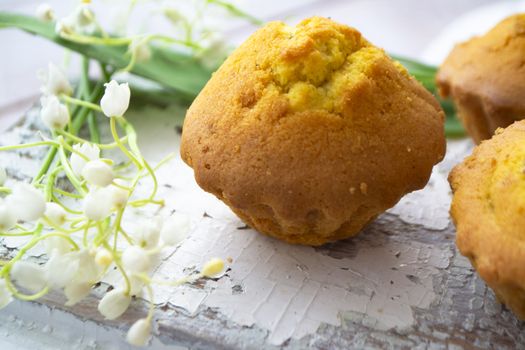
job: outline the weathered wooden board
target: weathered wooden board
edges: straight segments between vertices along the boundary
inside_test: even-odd
[[[186,269],[197,267],[212,256],[233,258],[225,274],[214,280],[202,281],[176,289],[163,287],[156,290],[154,302],[158,304],[155,316],[156,334],[151,348],[163,348],[170,345],[192,348],[270,349],[279,347],[287,349],[409,348],[498,349],[525,348],[523,324],[497,302],[493,294],[473,270],[468,261],[457,252],[454,243],[454,229],[448,217],[450,195],[446,179],[447,172],[472,148],[468,141],[450,142],[447,158],[438,166],[426,188],[403,199],[396,207],[373,222],[358,237],[319,248],[292,246],[261,235],[246,227],[220,202],[196,187],[190,170],[178,158],[158,172],[163,194],[167,200],[166,213],[174,209],[191,215],[193,227],[190,237],[177,249],[164,252],[156,271],[157,278],[177,277]],[[64,299],[60,292],[53,292],[39,302],[28,305],[16,302],[0,312],[6,343],[10,337],[27,336],[26,344],[43,339],[43,348],[67,348],[75,343],[75,348],[122,348],[126,346],[120,338],[131,323],[145,313],[145,303],[139,299],[120,321],[107,322],[96,311],[97,298],[116,280],[111,276],[89,298],[71,309],[62,307]],[[130,117],[139,130],[141,143],[149,159],[158,160],[167,152],[178,149],[176,119],[169,117],[182,111],[135,110]],[[0,160],[12,176],[22,179],[32,172],[40,152],[23,151],[17,154],[0,153]],[[29,119],[0,137],[0,145],[9,144],[33,138],[38,127],[34,112]],[[2,255],[9,255],[22,243],[18,240],[3,239]],[[34,250],[34,259],[43,259],[40,251]],[[141,213],[129,220],[140,220]],[[152,113],[157,121],[151,124]]]

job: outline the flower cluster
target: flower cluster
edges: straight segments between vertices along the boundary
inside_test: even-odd
[[[154,168],[141,155],[134,128],[124,117],[130,102],[130,89],[127,83],[119,83],[113,80],[105,84],[102,96],[98,95],[86,85],[73,97],[74,91],[61,69],[51,64],[43,79],[41,120],[49,129],[50,137],[38,142],[0,147],[0,151],[10,151],[32,147],[48,147],[48,153],[39,172],[30,183],[13,181],[4,168],[0,167],[0,212],[0,236],[27,236],[29,240],[10,260],[1,262],[0,275],[0,307],[4,307],[13,299],[34,300],[53,290],[62,290],[67,299],[66,305],[71,306],[83,300],[106,274],[116,268],[122,276],[121,283],[103,296],[98,305],[99,312],[107,319],[117,319],[128,309],[133,296],[140,296],[145,289],[151,302],[147,316],[134,323],[127,335],[128,342],[135,345],[145,345],[150,337],[154,308],[152,287],[156,282],[150,277],[157,257],[164,248],[176,246],[187,237],[190,227],[189,218],[177,212],[165,217],[157,215],[134,225],[133,231],[127,232],[123,227],[124,214],[130,207],[163,206],[165,201],[156,197],[158,186]],[[79,120],[88,116],[109,121],[112,139],[110,143],[95,141],[97,134],[96,129],[90,129],[91,141],[78,137]],[[222,272],[225,264],[219,259],[213,259],[204,265],[200,273],[161,283],[175,286],[202,278],[216,276]],[[45,245],[47,262],[40,264],[27,259],[27,251],[38,244]],[[147,177],[152,181],[151,191],[146,198],[135,198],[139,180]],[[121,154],[110,159],[104,156],[110,151]]]

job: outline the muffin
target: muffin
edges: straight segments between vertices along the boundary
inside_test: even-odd
[[[451,209],[451,214],[457,229],[456,243],[461,253],[467,257],[480,275],[495,292],[499,299],[509,307],[520,319],[525,319],[525,120],[516,122],[505,130],[499,129],[492,139],[482,142],[464,162],[454,168],[449,177],[454,194]]]
[[[423,187],[427,182],[433,165],[441,160],[445,151],[444,114],[435,98],[382,50],[372,45],[356,30],[325,18],[315,17],[303,21],[294,28],[279,22],[272,22],[257,31],[231,55],[213,76],[188,110],[183,128],[181,155],[184,161],[194,169],[196,181],[206,191],[210,192],[226,203],[245,223],[263,233],[292,243],[316,245],[353,236],[378,215],[392,206],[406,193]]]
[[[498,127],[505,127],[516,121],[525,117],[525,14],[518,14],[505,19],[483,36],[474,38],[455,47],[439,69],[437,76],[437,81],[442,97],[451,97],[456,105],[458,114],[467,131],[476,143],[490,138]]]

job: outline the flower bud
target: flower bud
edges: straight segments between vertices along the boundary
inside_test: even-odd
[[[78,144],[73,145],[73,149],[78,152],[82,154],[90,160],[94,160],[99,159],[100,155],[100,151],[99,147],[93,144],[89,143],[84,143]],[[70,161],[73,172],[78,176],[80,176],[87,162],[84,158],[74,152],[70,156]]]
[[[66,106],[60,103],[57,97],[53,95],[41,97],[41,103],[42,107],[41,112],[41,116],[42,120],[46,126],[50,129],[62,129],[69,123],[70,119],[69,111]]]
[[[17,285],[35,293],[40,291],[45,287],[47,283],[45,279],[45,274],[44,268],[34,263],[26,261],[18,261],[11,267],[11,278],[15,281]]]
[[[160,234],[163,241],[166,245],[176,245],[183,241],[188,235],[190,226],[190,221],[187,215],[176,212],[166,219],[162,227]]]
[[[221,259],[217,258],[213,258],[204,265],[201,274],[206,277],[214,277],[221,273],[224,269],[224,261]]]
[[[148,342],[150,338],[151,328],[151,321],[145,318],[136,321],[130,328],[128,332],[126,337],[126,341],[130,344],[136,346],[145,346]]]
[[[5,232],[12,228],[16,223],[17,220],[15,215],[12,210],[5,201],[1,198],[0,199],[0,232]]]
[[[29,184],[21,182],[18,182],[13,188],[12,194],[7,197],[8,204],[17,218],[26,221],[32,221],[41,218],[44,214],[46,207],[46,202],[42,193],[34,187]]]
[[[129,106],[130,98],[130,91],[128,83],[118,84],[114,79],[110,82],[105,84],[105,92],[100,102],[100,105],[104,114],[108,117],[119,117],[124,115]]]
[[[94,221],[98,221],[104,219],[111,214],[112,205],[111,200],[111,196],[107,189],[108,188],[97,188],[99,189],[94,189],[89,192],[84,199],[84,215],[90,220]]]
[[[36,11],[36,17],[41,20],[47,22],[53,21],[54,17],[54,12],[52,8],[49,4],[45,3],[41,3],[37,8]]]
[[[135,246],[130,246],[125,249],[122,255],[122,264],[125,270],[131,273],[144,273],[148,272],[151,267],[151,259],[148,253],[143,249],[139,247]]]
[[[4,167],[0,166],[0,186],[3,186],[5,183],[7,179],[7,175],[6,171]]]
[[[64,289],[64,293],[67,299],[66,306],[72,306],[80,301],[90,294],[92,287],[91,283],[69,283]]]
[[[98,305],[98,309],[101,314],[108,320],[113,320],[121,316],[128,308],[131,302],[131,296],[125,293],[125,291],[121,289],[114,289],[103,296]]]
[[[88,162],[84,167],[82,171],[82,175],[87,182],[93,185],[101,187],[105,187],[111,184],[114,179],[114,175],[112,167],[100,159],[96,159]]]
[[[135,58],[137,62],[144,62],[148,61],[151,57],[151,51],[148,45],[144,40],[136,39],[131,42],[129,49],[134,56],[135,54]]]
[[[46,209],[44,214],[47,219],[56,226],[61,226],[65,223],[67,215],[65,209],[56,203],[50,202],[49,201],[46,205]]]
[[[113,256],[107,249],[103,248],[102,248],[97,251],[97,252],[95,256],[95,263],[100,266],[102,267],[106,267],[110,265],[113,261]]]
[[[44,85],[42,88],[42,92],[47,95],[59,95],[63,93],[67,95],[71,95],[73,90],[70,84],[65,75],[57,66],[50,62],[46,73],[41,78],[43,81]],[[57,22],[57,27],[59,24]]]

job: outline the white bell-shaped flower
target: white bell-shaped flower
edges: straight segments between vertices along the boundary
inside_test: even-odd
[[[95,263],[101,267],[104,268],[110,265],[113,261],[113,256],[110,251],[104,248],[101,248],[97,250],[94,260],[95,258]]]
[[[45,272],[43,267],[34,263],[26,261],[17,261],[11,269],[11,278],[15,281],[17,285],[35,293],[41,291],[47,284],[45,277]]]
[[[57,66],[50,62],[47,71],[41,78],[44,84],[42,88],[42,92],[47,95],[58,95],[62,94],[71,95],[73,90],[70,84],[65,75]]]
[[[84,199],[83,211],[85,216],[89,219],[93,221],[98,221],[104,219],[111,214],[112,206],[111,198],[111,194],[108,188],[97,188],[91,190]]]
[[[101,274],[103,268],[96,263],[95,259],[96,255],[96,251],[85,249],[81,249],[83,250],[73,252],[78,255],[79,263],[80,268],[79,268],[76,276],[74,282],[79,283],[83,282],[87,282],[92,284],[100,280]]]
[[[7,201],[15,216],[20,220],[29,221],[37,220],[43,216],[46,208],[46,202],[42,193],[34,187],[27,183],[19,182],[13,186],[12,194],[7,197]]]
[[[48,256],[52,256],[54,254],[65,254],[71,252],[72,248],[71,244],[66,240],[60,237],[56,236],[50,236],[52,237],[47,237],[44,241],[44,245],[46,253]]]
[[[148,342],[150,338],[151,332],[151,322],[148,318],[144,318],[136,321],[130,328],[128,332],[126,337],[126,341],[130,344],[136,346],[145,346]]]
[[[155,247],[158,245],[160,237],[161,223],[156,217],[151,220],[139,222],[135,231],[132,235],[134,239],[136,244],[141,247],[150,249]]]
[[[67,299],[66,306],[72,306],[79,302],[90,294],[92,288],[92,284],[84,282],[85,283],[71,283],[65,286],[64,293]]]
[[[98,159],[87,162],[82,171],[82,175],[85,180],[90,184],[101,187],[105,187],[111,184],[114,179],[114,173],[112,167],[102,160]]]
[[[5,183],[7,179],[7,173],[4,167],[0,166],[0,186],[3,186]]]
[[[51,287],[59,288],[63,288],[74,280],[80,267],[80,261],[78,255],[74,253],[60,254],[57,252],[50,257],[45,266],[46,279]]]
[[[138,276],[134,275],[129,275],[128,278],[129,278],[130,286],[130,295],[135,296],[141,296],[144,288],[145,284],[144,280]],[[120,284],[122,288],[126,287],[125,281],[121,281],[123,282]]]
[[[11,208],[8,204],[4,199],[0,198],[0,232],[5,232],[12,228],[16,223],[17,219],[14,213]]]
[[[80,5],[73,14],[73,16],[75,23],[77,27],[84,27],[89,25],[93,23],[95,18],[95,15],[87,5]]]
[[[12,295],[10,291],[7,287],[5,279],[1,278],[3,279],[0,279],[0,309],[4,308],[5,307],[13,300]]]
[[[78,144],[73,145],[73,149],[78,152],[82,154],[90,160],[94,160],[99,159],[100,155],[100,151],[99,147],[93,144],[89,143],[84,143]],[[88,161],[79,155],[77,153],[73,152],[70,157],[70,161],[73,172],[78,176],[82,175],[82,171]]]
[[[126,204],[129,198],[129,191],[124,189],[117,186],[112,186],[110,187],[111,191],[111,201],[113,205],[114,208],[118,209],[122,209]]]
[[[52,8],[49,4],[45,3],[42,3],[37,7],[36,12],[36,17],[41,20],[47,22],[53,21],[55,16],[54,17],[54,12]]]
[[[49,203],[46,203],[46,207],[44,215],[52,224],[59,227],[62,226],[65,222],[67,217],[67,213],[64,208],[56,203],[51,202],[47,202]]]
[[[119,117],[124,115],[129,106],[130,98],[130,91],[128,83],[124,83],[120,84],[113,80],[105,84],[105,92],[100,102],[100,105],[104,114],[108,117]]]
[[[131,273],[147,273],[151,267],[152,260],[149,254],[143,249],[137,246],[130,246],[125,249],[122,255],[122,264],[125,270]]]
[[[103,296],[98,305],[98,310],[106,319],[111,320],[115,319],[121,316],[128,308],[131,302],[131,296],[122,289],[114,289]]]
[[[162,227],[160,234],[163,242],[167,245],[173,246],[178,244],[184,240],[188,235],[190,228],[190,221],[188,216],[182,213],[174,212],[170,217],[166,219]]]
[[[218,258],[214,258],[210,260],[203,266],[201,273],[201,274],[206,277],[214,277],[220,274],[224,269],[224,262],[222,259]]]
[[[41,98],[41,103],[42,107],[41,112],[41,116],[42,120],[46,126],[50,129],[62,129],[69,123],[70,119],[69,111],[65,105],[61,103],[57,97],[53,95],[49,95]]]

